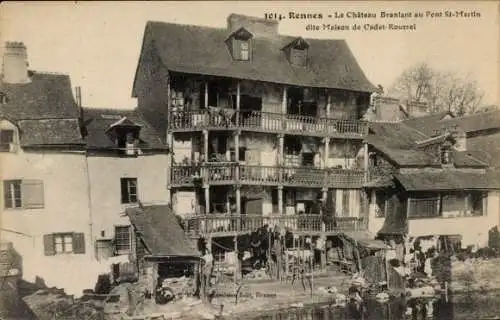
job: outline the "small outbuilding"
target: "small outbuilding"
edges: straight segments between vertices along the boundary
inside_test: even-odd
[[[170,206],[166,205],[152,205],[126,209],[126,213],[130,220],[136,235],[133,256],[138,268],[140,278],[145,279],[147,283],[147,290],[153,297],[157,298],[157,293],[167,290],[175,295],[194,293],[197,289],[197,275],[201,256],[194,241],[190,240],[186,235]]]

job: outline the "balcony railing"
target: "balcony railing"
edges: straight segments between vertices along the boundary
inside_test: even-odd
[[[209,214],[207,215],[194,216],[186,218],[186,233],[191,236],[216,235],[248,233],[252,232],[266,225],[271,226],[279,226],[297,233],[322,233],[322,218],[318,215],[272,215],[268,216],[254,215],[231,215]],[[337,217],[336,223],[332,222],[325,224],[325,233],[338,233],[342,232],[363,230],[364,226],[362,218],[348,217]]]
[[[184,165],[172,165],[172,185],[184,185],[189,183],[193,183],[195,179],[200,179],[209,184],[230,184],[237,183],[252,185],[276,185],[280,184],[290,186],[321,187],[354,188],[361,187],[364,181],[364,170],[336,169],[323,169],[304,167],[255,166],[245,165],[240,165],[233,162],[207,162],[202,164]]]
[[[246,110],[227,112],[215,113],[204,110],[197,111],[192,111],[172,112],[169,126],[170,130],[189,131],[191,130],[240,128],[244,130],[264,132],[282,133],[321,136],[350,136],[357,137],[366,135],[368,131],[367,121],[348,119],[338,119],[324,118],[302,115],[285,114]]]

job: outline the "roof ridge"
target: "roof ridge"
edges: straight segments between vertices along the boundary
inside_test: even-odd
[[[148,20],[146,24],[146,26],[153,25],[151,24],[171,25],[186,27],[190,27],[204,29],[209,29],[223,31],[227,31],[229,34],[229,30],[227,30],[227,28],[208,26],[202,25],[198,25],[187,23],[187,24],[175,22],[170,22],[154,20]]]

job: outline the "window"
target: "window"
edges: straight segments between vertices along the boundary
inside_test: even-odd
[[[25,209],[44,208],[44,196],[43,181],[39,180],[5,180],[3,185],[4,189],[4,209]]]
[[[131,230],[130,226],[115,226],[115,238],[114,236],[116,254],[119,255],[123,254],[127,254],[130,252],[131,246]]]
[[[437,217],[441,216],[440,199],[439,195],[430,193],[418,193],[420,194],[415,194],[411,197],[408,198],[409,203],[408,208],[409,206],[408,218],[428,218]]]
[[[469,196],[469,211],[470,209],[472,215],[475,216],[480,216],[484,215],[484,210],[486,206],[486,204],[487,194],[482,192],[471,192]]]
[[[247,41],[239,41],[240,47],[240,60],[247,61],[248,61],[250,56],[249,51],[249,42]]]
[[[67,253],[72,253],[73,251],[73,235],[71,234],[54,234],[54,238],[55,252],[56,254]]]
[[[130,203],[136,203],[137,201],[137,178],[121,178],[121,203],[125,204]]]
[[[377,218],[385,217],[385,216],[387,212],[387,195],[384,193],[386,192],[377,191],[376,194],[376,211],[375,213]]]
[[[83,233],[65,232],[63,233],[56,233],[48,234],[44,235],[44,252],[46,256],[58,255],[63,254],[85,254],[85,237]]]
[[[0,130],[0,152],[10,152],[14,151],[14,130]]]

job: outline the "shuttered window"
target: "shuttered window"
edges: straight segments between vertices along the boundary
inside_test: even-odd
[[[49,256],[63,254],[85,254],[85,235],[82,233],[75,233],[69,232],[67,233],[56,233],[48,234],[44,235],[44,255]]]
[[[136,203],[138,198],[137,195],[137,178],[121,178],[120,182],[121,184],[121,203],[125,204],[130,203]]]
[[[44,190],[43,181],[39,180],[5,180],[3,185],[4,189],[4,203],[5,208],[23,208],[25,209],[44,208]]]

